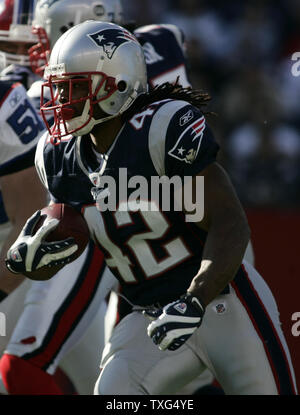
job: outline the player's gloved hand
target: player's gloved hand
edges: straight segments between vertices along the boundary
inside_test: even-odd
[[[158,345],[160,350],[176,350],[188,339],[201,324],[205,309],[197,298],[188,292],[178,300],[169,304],[162,308],[157,310],[145,310],[142,312],[153,320],[149,325],[147,329],[148,336],[152,338],[153,342]]]
[[[74,243],[74,238],[68,238],[62,241],[48,242],[43,239],[58,225],[59,221],[56,219],[51,219],[38,229],[36,233],[33,236],[33,231],[41,215],[41,211],[39,210],[28,219],[16,241],[9,249],[5,261],[7,268],[12,272],[17,274],[20,273],[32,272],[46,265],[50,267],[69,262],[71,255],[78,249],[78,245]]]

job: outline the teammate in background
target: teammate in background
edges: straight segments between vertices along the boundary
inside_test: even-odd
[[[36,164],[40,177],[55,202],[65,202],[82,209],[92,236],[103,250],[108,265],[118,279],[127,298],[136,308],[119,323],[105,349],[102,360],[103,369],[95,388],[96,394],[163,394],[175,392],[201,373],[206,366],[214,373],[226,394],[292,394],[296,392],[295,379],[288,349],[280,326],[277,307],[271,292],[261,277],[250,264],[241,262],[250,236],[245,215],[226,173],[215,160],[218,147],[200,109],[209,97],[168,84],[147,93],[146,67],[141,46],[131,34],[117,25],[90,21],[71,28],[55,43],[46,72],[47,81],[43,87],[57,90],[57,102],[55,97],[41,108],[43,113],[52,112],[56,121],[39,142],[36,157]],[[119,200],[119,168],[126,168],[131,177],[142,176],[149,185],[152,176],[193,177],[193,195],[198,195],[196,176],[204,176],[205,216],[196,222],[186,222],[187,211],[165,210],[156,198],[144,202]],[[21,252],[18,238],[8,253],[7,264],[13,272],[34,271],[35,236],[24,241],[28,250]],[[102,176],[114,178],[117,186],[109,188],[117,203],[118,209],[101,209]],[[39,215],[37,211],[23,229],[30,234]],[[16,264],[14,254],[17,250],[21,256]],[[153,202],[161,209],[149,209]],[[137,189],[128,188],[128,196]]]
[[[106,294],[112,287],[104,288],[101,277],[104,272],[103,254],[91,242],[83,255],[63,271],[63,277],[58,275],[46,283],[34,282],[28,284],[28,280],[15,289],[22,282],[23,277],[12,278],[4,264],[4,258],[8,248],[19,233],[26,217],[32,212],[48,203],[47,196],[38,179],[33,165],[36,144],[41,133],[45,126],[35,111],[22,86],[14,83],[15,79],[22,80],[20,74],[30,74],[28,57],[14,54],[20,50],[24,53],[37,39],[31,32],[31,14],[33,2],[17,0],[3,2],[0,17],[0,34],[4,40],[3,47],[6,51],[10,47],[11,54],[3,54],[5,64],[13,63],[0,82],[2,99],[1,116],[1,177],[5,199],[6,211],[14,226],[1,253],[1,296],[4,300],[1,308],[7,317],[7,335],[1,338],[1,354],[6,351],[0,362],[1,382],[1,393],[24,394],[61,394],[63,391],[54,375],[58,365],[66,365],[78,392],[84,394],[91,394],[99,371],[94,363],[99,360],[104,338],[103,325],[96,316]],[[75,356],[79,348],[83,361],[76,365],[67,354],[85,334],[88,338],[88,345],[83,338],[83,346],[75,349]],[[82,15],[82,19],[98,17],[93,13],[93,8],[89,5],[86,9],[90,14]],[[10,226],[3,209],[1,230]],[[21,49],[17,47],[20,38],[30,40],[23,43]],[[102,15],[102,19],[109,19],[109,15]],[[23,176],[28,182],[19,181]],[[25,197],[21,204],[19,197]],[[43,1],[44,6],[51,3]],[[11,294],[5,298],[6,292]],[[2,238],[3,242],[7,233]],[[11,337],[12,330],[16,326]]]

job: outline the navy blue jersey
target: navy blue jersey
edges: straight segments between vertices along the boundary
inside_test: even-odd
[[[106,166],[100,180],[112,179],[107,188],[115,204],[115,208],[99,212],[99,201],[95,202],[91,191],[95,189],[94,178],[100,167],[89,137],[68,137],[57,146],[53,146],[45,135],[39,142],[36,157],[36,164],[40,177],[50,192],[54,201],[70,204],[83,212],[92,236],[104,252],[107,264],[118,279],[127,298],[135,304],[146,305],[155,303],[166,304],[185,292],[200,266],[202,251],[207,234],[194,224],[186,222],[183,212],[174,210],[171,203],[171,211],[163,210],[159,199],[151,197],[151,191],[141,196],[139,208],[135,199],[130,199],[137,190],[136,186],[128,185],[139,177],[149,184],[154,177],[172,177],[176,175],[181,178],[194,176],[215,161],[218,146],[201,112],[186,102],[170,99],[154,103],[125,123],[107,154],[108,158]],[[157,209],[147,209],[153,202]],[[127,198],[123,198],[126,185]]]
[[[184,37],[182,32],[177,26],[169,24],[160,24],[158,25],[151,25],[143,26],[135,30],[134,33],[139,42],[143,47],[147,69],[148,82],[152,87],[165,82],[174,83],[179,76],[179,83],[184,87],[190,86],[186,71],[186,61],[184,51]]]

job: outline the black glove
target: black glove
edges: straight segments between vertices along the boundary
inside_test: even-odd
[[[147,329],[147,333],[158,346],[160,350],[176,350],[188,339],[201,324],[205,309],[197,298],[188,292],[178,300],[169,304],[162,308],[157,310],[144,310],[143,313],[152,319],[154,319]]]
[[[78,245],[74,243],[74,239],[70,238],[60,241],[48,242],[43,239],[58,225],[59,221],[56,219],[51,219],[42,225],[33,236],[33,230],[39,219],[41,214],[41,210],[37,210],[27,221],[18,238],[8,251],[5,261],[7,268],[12,272],[17,274],[19,273],[32,272],[46,265],[49,267],[58,265],[68,263],[72,254],[78,249]]]

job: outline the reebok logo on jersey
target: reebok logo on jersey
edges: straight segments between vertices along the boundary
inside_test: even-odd
[[[193,119],[194,115],[193,111],[191,110],[190,110],[180,118],[179,123],[180,126],[183,126],[191,120]]]
[[[20,94],[16,92],[16,93],[13,94],[9,101],[10,106],[13,108],[15,108],[20,101],[22,97],[21,94]]]
[[[138,43],[136,39],[132,34],[125,30],[108,29],[104,29],[93,34],[88,34],[91,40],[98,46],[103,48],[103,50],[109,59],[111,59],[113,55],[119,46],[126,42],[133,41]]]
[[[174,309],[175,309],[182,314],[184,314],[186,311],[187,307],[186,303],[178,303],[180,304],[176,304],[174,307]]]

